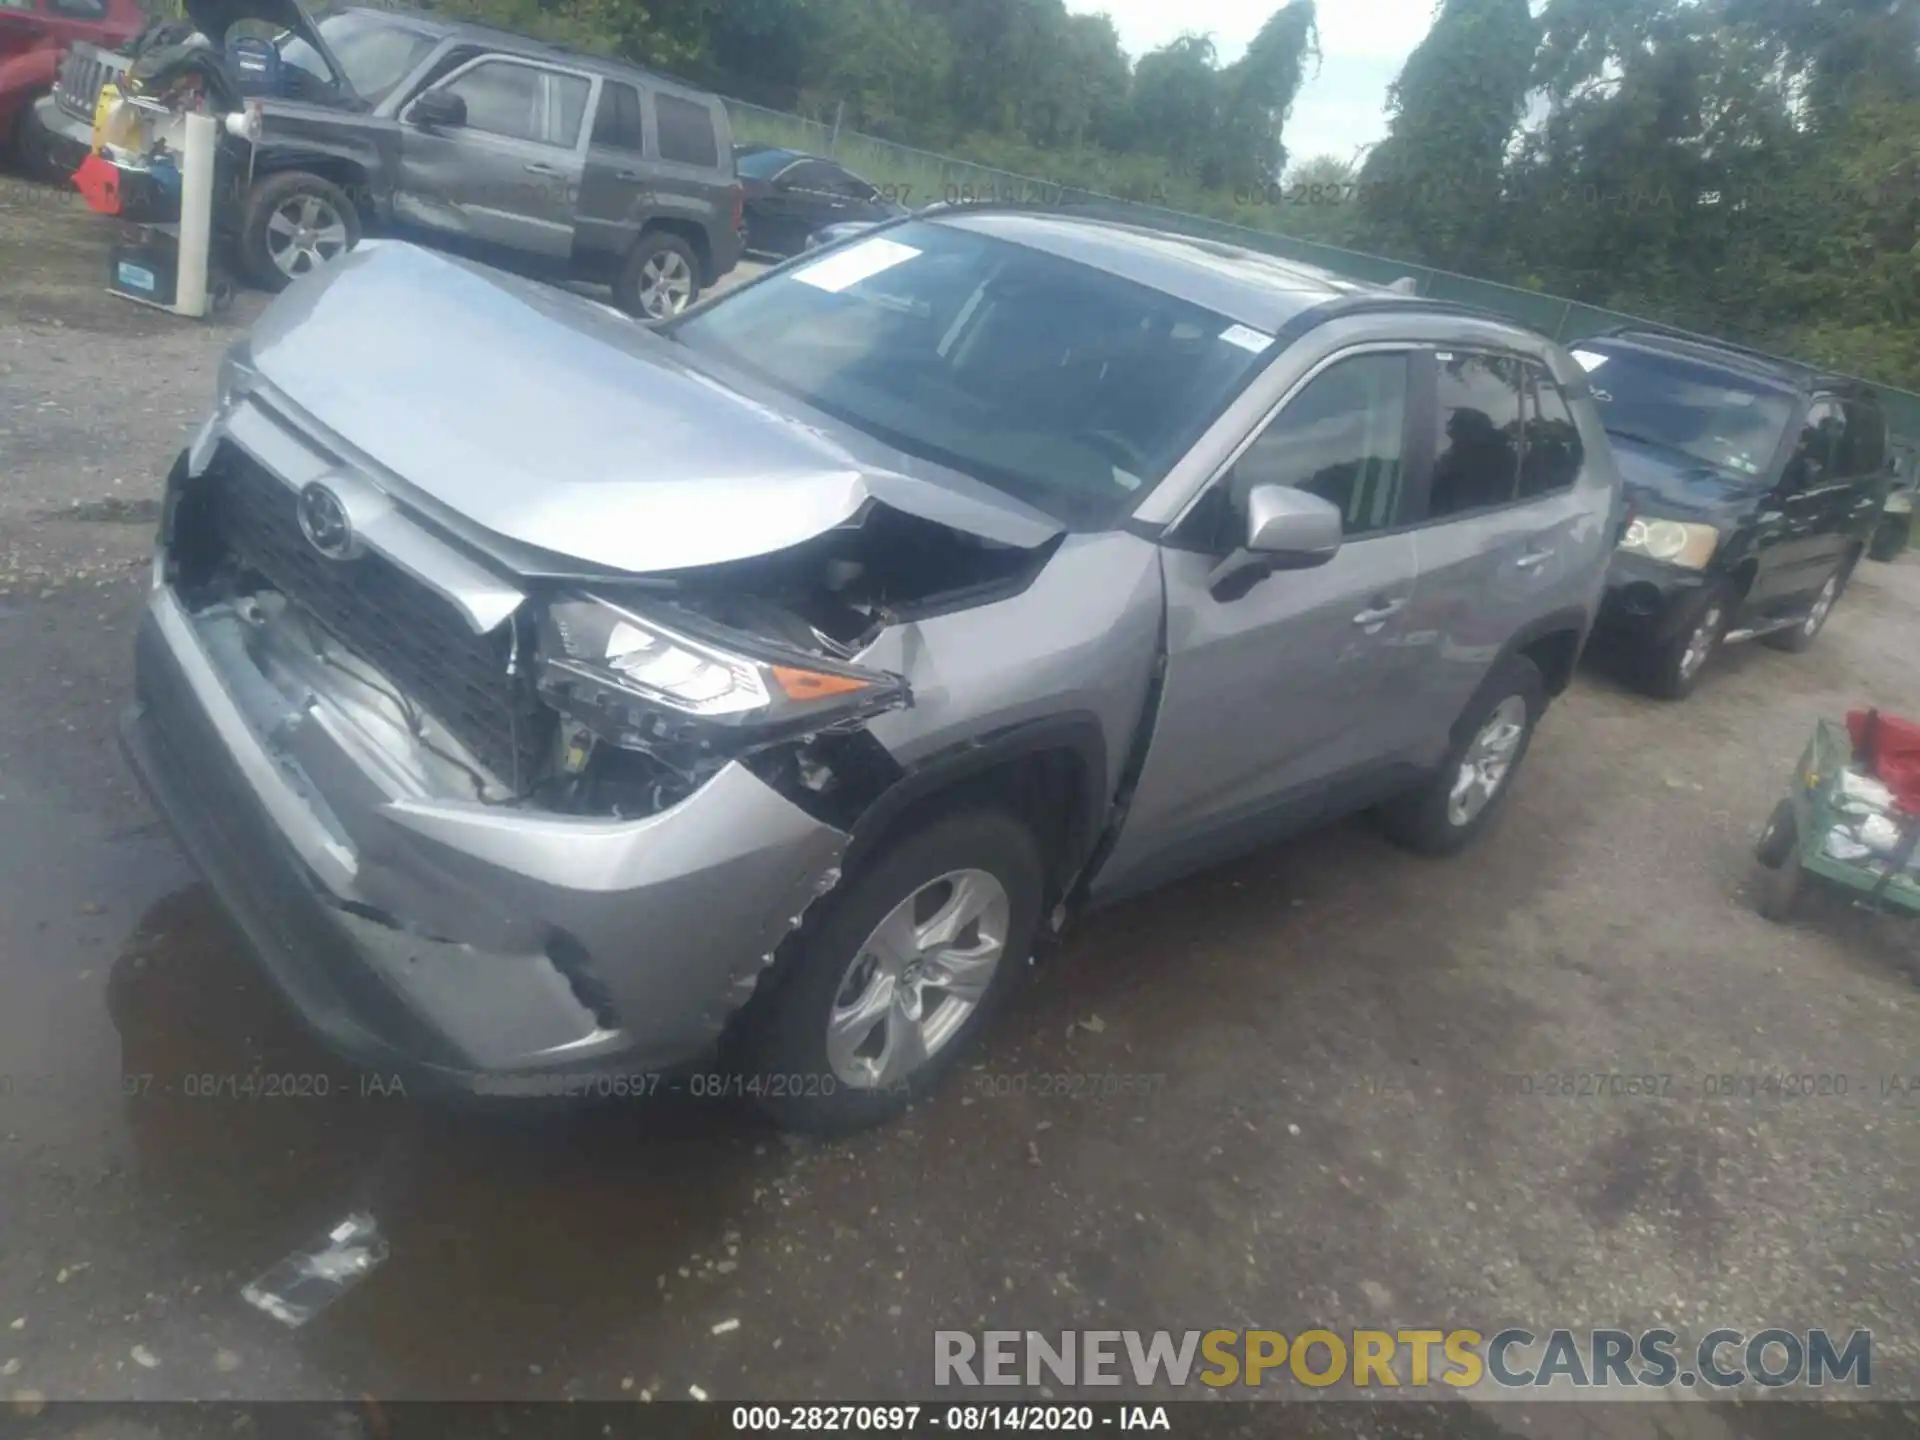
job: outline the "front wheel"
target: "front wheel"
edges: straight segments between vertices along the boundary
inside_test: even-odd
[[[1431,782],[1382,808],[1382,819],[1389,837],[1409,849],[1428,855],[1451,854],[1464,848],[1492,821],[1511,789],[1513,776],[1526,756],[1534,729],[1546,705],[1545,683],[1537,666],[1525,656],[1505,657],[1482,687],[1475,705],[1458,727],[1453,747]]]
[[[700,265],[690,246],[680,237],[660,230],[643,234],[621,268],[613,287],[615,301],[622,310],[638,318],[660,320],[676,315],[696,301],[700,292]]]
[[[1795,653],[1805,651],[1814,643],[1830,616],[1850,577],[1853,563],[1851,559],[1841,564],[1823,583],[1810,605],[1806,616],[1797,624],[1789,628],[1773,632],[1763,637],[1764,642],[1776,648]]]
[[[1029,960],[1040,912],[1043,865],[1029,828],[1000,811],[969,810],[952,814],[900,839],[835,898],[816,929],[809,919],[742,1021],[748,1089],[784,1128],[817,1133],[848,1133],[890,1120],[933,1089],[964,1051]]]
[[[40,96],[29,97],[16,113],[9,143],[12,161],[21,174],[36,181],[57,184],[68,178],[53,158],[51,139],[38,117],[35,105]]]
[[[276,292],[352,249],[361,240],[361,218],[351,198],[333,182],[310,172],[288,171],[271,175],[254,187],[245,204],[239,232],[239,258],[250,279],[268,292]]]
[[[1730,600],[1725,590],[1717,587],[1708,592],[1681,633],[1646,654],[1641,661],[1641,688],[1659,699],[1680,700],[1691,694],[1726,632],[1730,615]]]

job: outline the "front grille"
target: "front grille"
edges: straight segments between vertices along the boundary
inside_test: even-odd
[[[477,636],[453,604],[376,553],[341,562],[324,557],[309,544],[298,522],[296,493],[229,441],[209,473],[217,488],[211,509],[216,529],[227,550],[335,636],[345,646],[380,669],[410,701],[442,723],[491,772],[519,792],[527,789],[551,743],[554,715],[537,699],[524,661],[519,675],[509,675],[514,619]]]
[[[88,45],[76,45],[69,50],[60,69],[58,102],[60,107],[76,117],[91,120],[98,100],[99,91],[108,79],[119,77],[129,66],[123,57],[114,56]]]

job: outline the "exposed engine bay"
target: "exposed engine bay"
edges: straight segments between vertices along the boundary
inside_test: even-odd
[[[899,772],[860,722],[884,710],[913,704],[909,678],[863,668],[857,657],[888,627],[1018,592],[1055,548],[1005,546],[872,501],[851,521],[777,553],[695,569],[611,580],[548,578],[527,582],[528,599],[495,631],[480,636],[440,595],[375,551],[329,559],[304,535],[295,492],[230,444],[203,474],[184,483],[168,511],[169,576],[197,619],[238,643],[277,698],[256,716],[290,730],[319,709],[385,756],[399,783],[424,794],[575,815],[639,819],[687,798],[730,761],[740,760],[810,812],[854,817]]]

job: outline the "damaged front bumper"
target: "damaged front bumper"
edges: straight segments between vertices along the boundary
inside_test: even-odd
[[[123,746],[154,800],[285,996],[324,1040],[351,1059],[490,1093],[539,1092],[556,1078],[687,1066],[709,1055],[726,1021],[750,996],[775,949],[815,897],[834,884],[847,835],[805,814],[738,763],[727,764],[678,804],[638,819],[579,817],[477,799],[446,771],[445,747],[416,742],[376,677],[331,664],[296,615],[221,604],[192,613],[162,580],[152,589],[136,645],[136,704],[122,723]]]

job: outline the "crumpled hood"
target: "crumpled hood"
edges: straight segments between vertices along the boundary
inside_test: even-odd
[[[1612,435],[1610,441],[1625,493],[1640,514],[1686,520],[1728,520],[1754,507],[1764,490],[1760,479],[1735,476],[1702,463],[1681,452]]]
[[[490,533],[561,556],[633,573],[692,567],[776,552],[850,520],[873,500],[1003,544],[1036,547],[1060,532],[1057,522],[967,477],[893,450],[771,392],[757,394],[607,306],[410,245],[373,241],[282,293],[252,331],[249,364],[298,408],[407,483]]]

